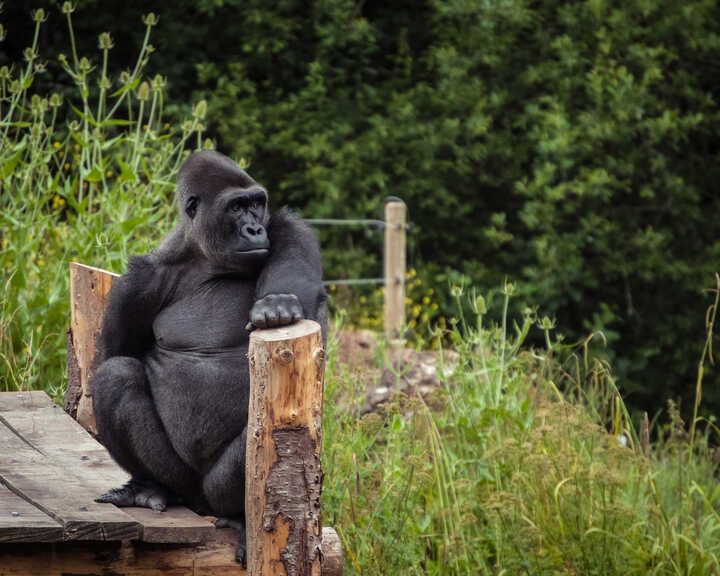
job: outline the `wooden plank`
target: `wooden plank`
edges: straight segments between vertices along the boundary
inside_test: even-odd
[[[0,545],[0,576],[66,576],[70,574],[87,576],[91,575],[110,574],[118,576],[246,576],[247,572],[234,560],[238,534],[232,530],[220,530],[212,540],[201,546],[183,547],[142,542],[132,543],[92,543],[67,542],[53,545],[43,544],[22,544]]]
[[[79,374],[81,393],[73,395],[79,396],[76,414],[77,421],[92,434],[97,434],[96,424],[92,404],[92,391],[89,386],[89,380],[96,367],[96,343],[101,327],[109,292],[113,282],[118,275],[101,269],[77,263],[70,263],[71,333],[68,354],[74,356],[68,363],[68,384],[76,388]],[[74,407],[66,406],[69,412],[73,413]]]
[[[123,509],[141,524],[143,530],[142,541],[156,543],[175,543],[180,544],[201,543],[212,539],[216,532],[214,523],[186,508],[181,506],[170,506],[163,512],[156,512],[147,508],[131,508]]]
[[[51,542],[63,540],[63,529],[61,525],[37,508],[12,492],[6,487],[0,484],[0,543],[23,542]]]
[[[91,500],[103,493],[126,482],[130,478],[111,458],[106,449],[88,434],[81,426],[55,405],[44,392],[36,391],[28,393],[0,393],[0,417],[27,441],[44,454],[55,464],[70,471],[81,480]],[[142,528],[142,539],[149,542],[186,543],[199,543],[211,538],[215,532],[214,523],[183,507],[174,506],[161,513],[142,508],[122,508],[123,512],[138,522]]]
[[[111,505],[94,503],[92,492],[72,470],[56,464],[12,426],[7,423],[7,416],[11,413],[6,410],[0,410],[0,445],[4,448],[0,456],[0,483],[62,524],[64,539],[81,540],[118,540],[140,538],[140,525],[125,513]],[[3,398],[0,398],[0,407],[4,407]]]

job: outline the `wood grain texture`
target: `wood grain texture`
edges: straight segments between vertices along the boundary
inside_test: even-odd
[[[68,373],[69,382],[79,374],[82,392],[79,396],[76,411],[76,418],[83,427],[93,434],[97,432],[92,405],[92,391],[89,387],[89,380],[96,367],[96,344],[100,331],[109,292],[113,281],[118,275],[104,270],[76,263],[70,263],[71,331],[71,348],[68,352],[74,354],[75,362],[68,362],[68,367],[76,372]],[[74,410],[70,405],[69,413]]]
[[[68,542],[53,545],[33,544],[0,545],[0,576],[66,576],[70,575],[157,576],[244,576],[248,573],[235,561],[235,551],[238,535],[234,530],[222,530],[210,541],[200,546],[180,546],[144,543],[91,543]]]
[[[86,480],[76,474],[74,469],[56,462],[34,443],[42,434],[43,422],[29,417],[17,418],[11,407],[19,399],[16,393],[0,394],[0,446],[4,447],[0,455],[0,483],[60,523],[63,528],[63,538],[74,540],[108,540],[137,539],[141,535],[138,523],[123,512],[111,505],[98,504],[93,501],[94,492],[88,488]],[[51,406],[37,410],[54,410],[64,418],[71,420],[62,410]],[[35,393],[31,397],[43,397]]]
[[[384,319],[385,333],[389,343],[403,338],[402,332],[405,322],[405,287],[406,261],[406,205],[399,201],[392,201],[385,204],[385,215],[384,262],[385,293],[384,300]]]
[[[247,525],[248,571],[251,576],[272,576],[276,574],[291,576],[319,576],[321,572],[321,524],[320,501],[322,478],[320,462],[322,423],[322,402],[325,358],[319,324],[308,319],[290,326],[271,330],[256,331],[251,334],[249,351],[251,387],[247,441],[246,519]]]
[[[55,466],[66,470],[76,478],[84,488],[86,500],[92,501],[101,494],[126,482],[130,478],[111,458],[105,448],[89,435],[81,426],[55,405],[43,391],[19,393],[0,393],[0,419],[30,446],[41,453]],[[161,513],[141,508],[123,508],[122,512],[140,525],[142,539],[149,542],[184,543],[194,543],[203,542],[212,537],[215,532],[214,523],[181,506],[173,506]]]
[[[28,502],[14,493],[4,486],[0,484],[0,543],[25,542],[53,542],[63,540],[63,528],[60,524]],[[3,551],[0,547],[0,556]]]

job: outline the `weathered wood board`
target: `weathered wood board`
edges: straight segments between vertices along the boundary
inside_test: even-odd
[[[92,391],[89,385],[90,378],[96,368],[97,359],[96,352],[97,338],[100,332],[110,289],[114,280],[119,275],[100,269],[73,262],[70,266],[70,293],[71,307],[70,330],[68,337],[68,393],[66,397],[66,409],[82,426],[93,434],[97,433],[92,403]]]
[[[235,550],[238,535],[232,530],[219,530],[213,540],[201,545],[189,546],[120,542],[95,543],[69,542],[58,544],[14,544],[0,545],[0,576],[98,576],[102,575],[125,576],[248,576],[235,559]]]
[[[24,501],[30,532],[43,530],[42,538],[20,537],[22,514],[3,523],[4,503],[0,509],[0,541],[125,540],[143,540],[147,542],[194,543],[202,542],[215,535],[214,524],[183,507],[171,507],[162,514],[139,508],[119,509],[111,505],[95,503],[93,499],[102,493],[127,481],[128,477],[111,459],[107,451],[43,392],[35,391],[19,393],[0,393],[0,483],[14,498],[11,502]],[[9,507],[11,496],[6,496]]]

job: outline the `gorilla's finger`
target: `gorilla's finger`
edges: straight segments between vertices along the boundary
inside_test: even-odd
[[[272,307],[270,307],[265,310],[265,314],[266,322],[267,326],[272,328],[276,326],[278,321],[278,316],[275,309]]]
[[[288,309],[284,306],[278,306],[277,313],[278,311],[278,326],[286,326],[292,322],[292,315]]]
[[[252,323],[254,322],[248,322],[245,327],[246,330],[248,331],[252,331],[257,327]]]

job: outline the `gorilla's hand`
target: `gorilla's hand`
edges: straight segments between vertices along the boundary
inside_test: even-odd
[[[261,329],[277,327],[287,325],[303,318],[303,311],[302,306],[298,298],[293,294],[270,294],[259,300],[257,300],[250,311],[249,317],[250,321],[246,327],[249,331],[255,328]]]

